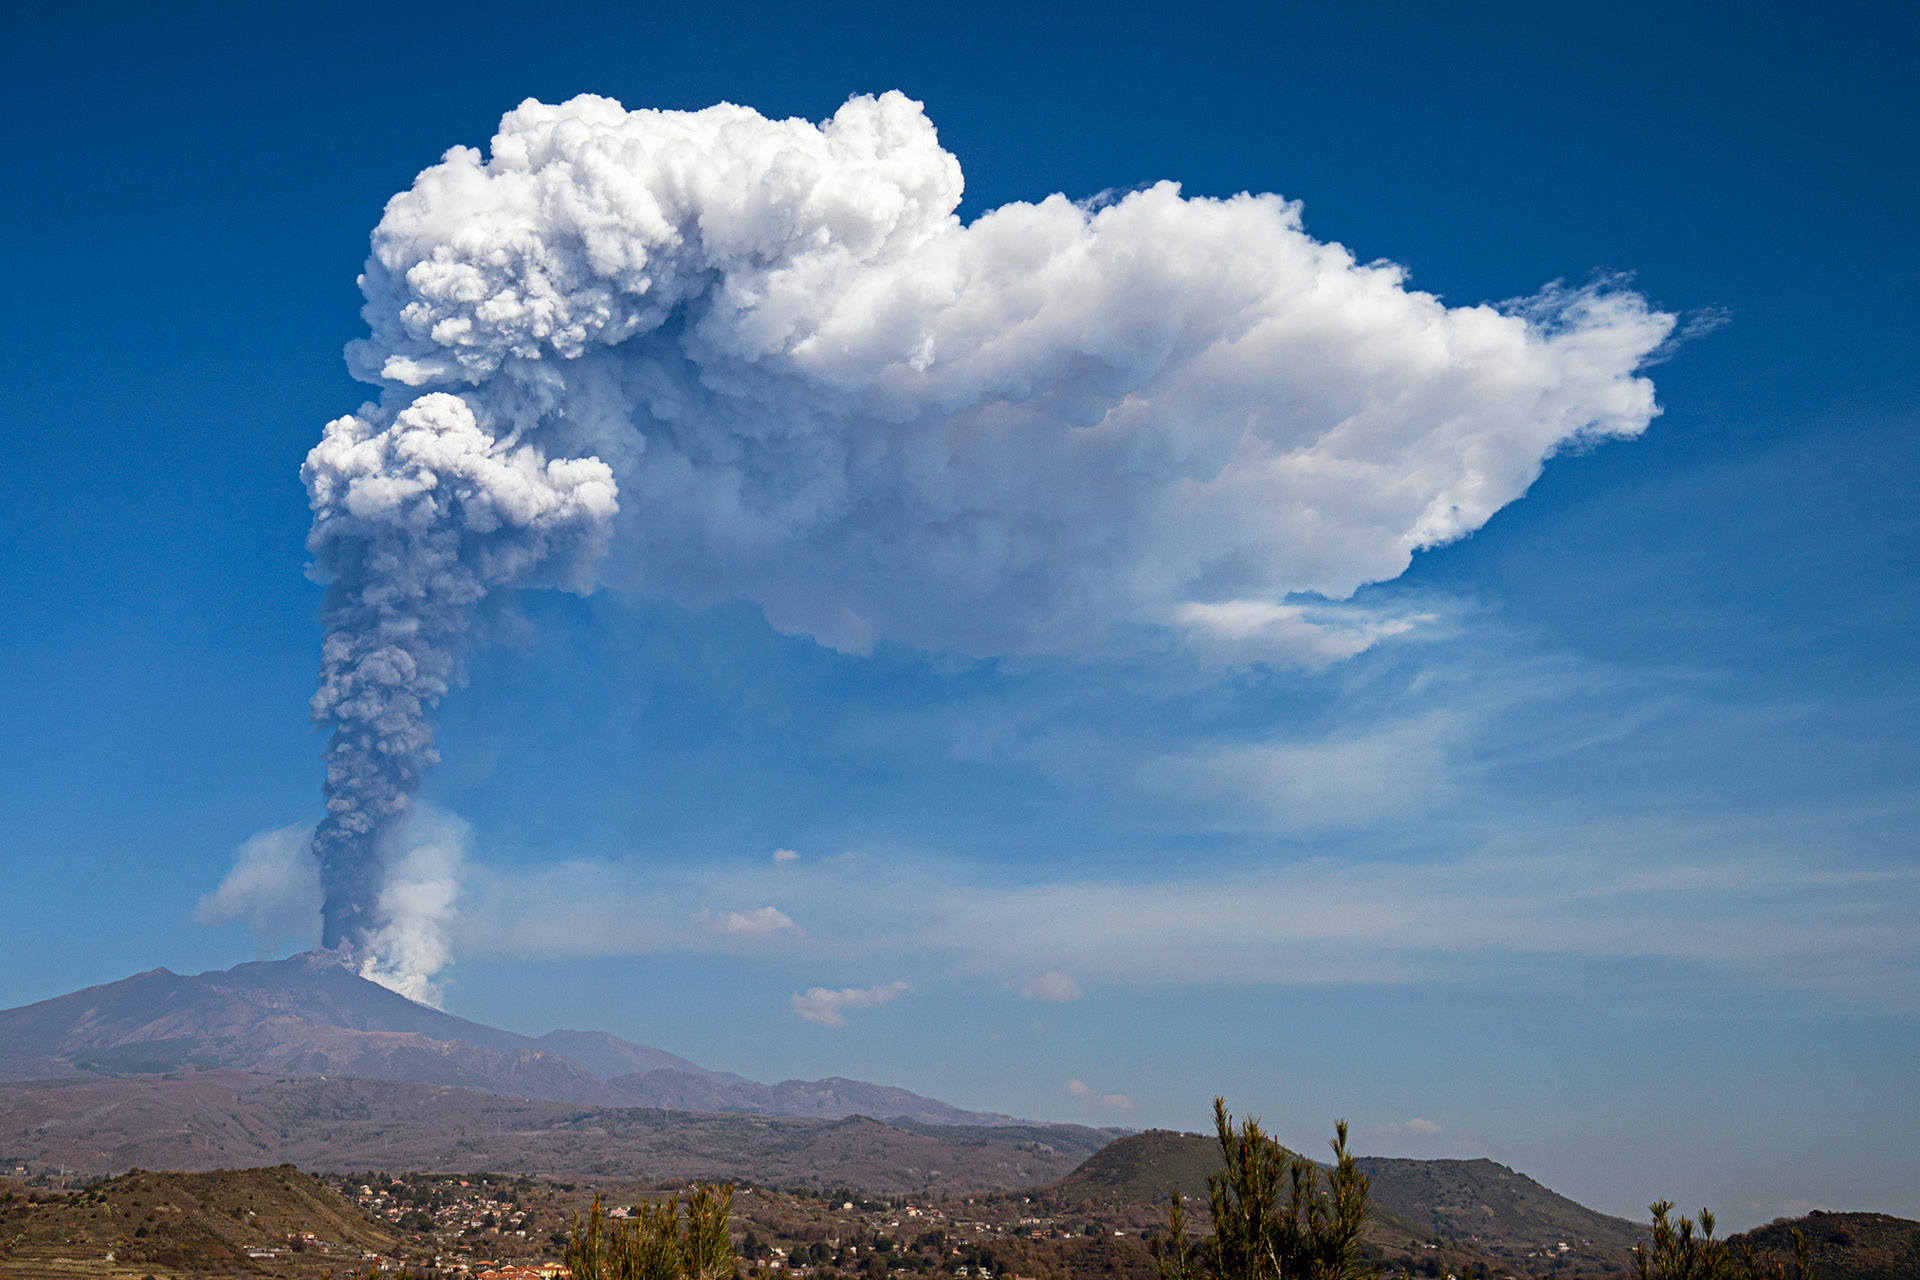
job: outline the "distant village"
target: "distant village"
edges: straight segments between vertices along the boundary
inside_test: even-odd
[[[1035,1280],[1002,1263],[993,1246],[1114,1237],[1144,1254],[1139,1231],[1037,1215],[1028,1196],[990,1197],[968,1202],[980,1215],[956,1220],[945,1207],[897,1198],[876,1200],[847,1193],[800,1196],[743,1186],[735,1191],[736,1246],[749,1271],[763,1275],[939,1273],[961,1280]],[[433,1269],[478,1280],[569,1280],[563,1263],[572,1216],[584,1206],[573,1185],[497,1175],[347,1175],[326,1179],[371,1218],[434,1240]],[[631,1217],[632,1203],[615,1203],[606,1210],[613,1221]]]

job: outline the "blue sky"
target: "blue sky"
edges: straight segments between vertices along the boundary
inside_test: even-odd
[[[819,122],[856,93],[908,93],[965,170],[965,220],[1012,202],[1180,183],[1189,197],[1272,191],[1304,203],[1305,229],[1462,306],[1626,270],[1653,303],[1709,330],[1649,370],[1664,411],[1643,436],[1555,456],[1525,497],[1347,607],[1421,623],[1346,660],[1309,668],[1152,643],[1091,653],[963,656],[887,640],[857,654],[772,628],[750,600],[693,610],[644,590],[527,594],[444,707],[427,801],[464,824],[467,868],[443,997],[452,1011],[524,1031],[594,1025],[760,1078],[840,1074],[897,1083],[968,1106],[1091,1123],[1200,1127],[1214,1092],[1304,1145],[1347,1116],[1369,1152],[1491,1156],[1614,1213],[1666,1196],[1744,1225],[1810,1205],[1920,1214],[1920,985],[1915,776],[1916,471],[1912,16],[1893,5],[1749,11],[1513,6],[796,8],[419,6],[284,14],[65,7],[26,18],[5,57],[13,144],[0,481],[0,866],[1,1006],[160,965],[191,972],[299,947],[195,915],[248,839],[319,817],[319,737],[305,719],[320,642],[299,466],[326,423],[369,397],[339,355],[364,329],[355,281],[384,202],[455,143],[482,147],[517,102],[598,92],[633,107],[695,110],[723,100]],[[907,988],[828,1025],[796,1017],[796,992]]]

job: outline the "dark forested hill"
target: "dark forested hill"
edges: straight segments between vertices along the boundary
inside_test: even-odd
[[[1215,1138],[1163,1130],[1152,1130],[1110,1142],[1060,1181],[1045,1189],[1050,1199],[1065,1203],[1163,1205],[1173,1191],[1205,1202],[1208,1193],[1207,1176],[1221,1168],[1220,1148]]]
[[[1872,1212],[1816,1212],[1804,1218],[1780,1220],[1734,1238],[1734,1243],[1752,1243],[1760,1250],[1790,1257],[1790,1231],[1797,1228],[1805,1233],[1819,1280],[1917,1280],[1920,1276],[1920,1222]]]
[[[1612,1250],[1628,1248],[1645,1234],[1637,1224],[1593,1210],[1554,1192],[1533,1179],[1490,1160],[1422,1160],[1364,1156],[1357,1164],[1371,1179],[1374,1199],[1382,1208],[1420,1225],[1444,1240],[1472,1239],[1511,1247],[1568,1245],[1572,1251],[1583,1245]]]

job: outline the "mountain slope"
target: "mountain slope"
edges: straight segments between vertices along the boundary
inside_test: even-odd
[[[604,1106],[644,1106],[841,1118],[857,1114],[897,1115],[935,1124],[1013,1124],[1011,1117],[971,1112],[900,1089],[837,1078],[764,1085],[735,1075],[710,1071],[672,1053],[593,1031],[557,1031],[535,1038],[493,1028],[415,1003],[354,973],[328,952],[186,976],[160,969],[0,1013],[0,1079],[161,1074],[187,1066],[218,1067],[293,1076],[348,1076],[460,1087],[511,1096]]]
[[[804,1117],[837,1118],[858,1114],[890,1118],[903,1117],[931,1125],[1010,1125],[1020,1123],[1014,1117],[990,1113],[971,1112],[897,1088],[836,1077],[815,1081],[790,1080],[771,1085],[707,1073],[697,1075],[673,1069],[618,1077],[611,1082],[629,1104],[686,1110],[737,1111]]]
[[[711,1072],[675,1054],[650,1046],[633,1044],[605,1032],[593,1031],[557,1030],[536,1038],[533,1042],[545,1049],[565,1055],[597,1075],[609,1079],[661,1071],[681,1072],[697,1077],[729,1082],[747,1083],[743,1077],[726,1073]]]

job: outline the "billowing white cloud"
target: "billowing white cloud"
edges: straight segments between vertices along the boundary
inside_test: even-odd
[[[694,922],[716,933],[738,937],[762,939],[772,937],[783,932],[800,933],[799,927],[792,919],[775,907],[770,905],[751,910],[716,913],[704,908],[692,917]]]
[[[348,363],[381,397],[330,423],[306,462],[315,575],[329,584],[317,719],[328,727],[328,813],[313,841],[322,868],[324,941],[397,954],[383,896],[398,873],[387,853],[434,753],[433,709],[463,675],[475,613],[496,590],[615,584],[696,606],[746,599],[776,628],[857,653],[883,640],[968,656],[1113,653],[1149,640],[1230,661],[1337,662],[1421,622],[1338,606],[1363,585],[1399,576],[1415,551],[1465,536],[1526,491],[1547,457],[1570,442],[1640,434],[1658,411],[1640,367],[1660,351],[1675,322],[1621,286],[1553,287],[1511,304],[1454,307],[1406,286],[1403,270],[1307,235],[1299,206],[1272,194],[1188,200],[1168,181],[1112,201],[1013,203],[961,222],[962,171],[917,103],[894,93],[850,99],[828,122],[771,121],[744,107],[632,112],[604,97],[525,103],[504,117],[488,153],[456,146],[386,205],[362,279],[369,336],[349,345]]]
[[[249,838],[236,849],[232,867],[214,890],[198,899],[195,918],[214,928],[242,922],[256,945],[265,954],[291,942],[311,945],[319,933],[321,894],[318,869],[309,851],[314,828],[307,824],[264,831]]]
[[[795,850],[785,848],[775,849],[772,857],[775,864],[785,864],[797,861],[800,856]]]
[[[845,1010],[883,1005],[896,999],[910,989],[905,981],[896,982],[864,989],[852,988],[838,990],[816,987],[790,997],[792,1008],[801,1019],[832,1027],[846,1026]]]
[[[1070,974],[1057,970],[1050,970],[1022,984],[1021,993],[1026,998],[1058,1003],[1064,1003],[1079,999],[1084,995],[1083,990]]]
[[[1519,304],[1452,308],[1405,285],[1402,271],[1308,236],[1298,206],[1271,194],[1188,200],[1167,182],[1097,207],[1056,196],[958,220],[962,173],[916,102],[895,93],[851,100],[827,123],[768,120],[743,107],[631,112],[604,97],[524,104],[504,118],[489,154],[458,146],[387,205],[363,279],[371,335],[349,349],[355,373],[386,388],[380,422],[426,391],[457,393],[501,449],[605,463],[623,495],[606,576],[696,604],[745,596],[777,626],[852,651],[884,639],[981,654],[1085,649],[1137,624],[1201,632],[1313,662],[1349,654],[1395,627],[1329,624],[1285,600],[1300,591],[1335,599],[1403,571],[1413,551],[1467,534],[1527,489],[1545,457],[1571,439],[1638,434],[1656,412],[1651,384],[1634,374],[1674,324],[1624,289],[1549,290]]]

